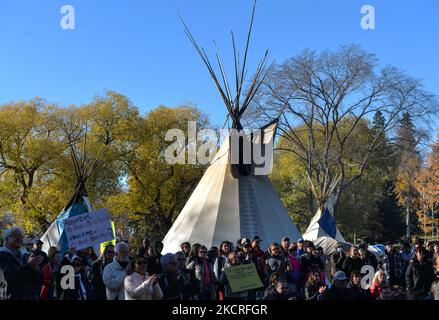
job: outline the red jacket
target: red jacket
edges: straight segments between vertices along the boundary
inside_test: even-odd
[[[49,262],[42,268],[43,277],[42,288],[41,287],[40,298],[42,300],[48,300],[48,296],[50,285],[51,287],[52,270]]]

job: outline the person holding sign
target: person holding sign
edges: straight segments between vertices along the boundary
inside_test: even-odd
[[[221,272],[219,280],[220,284],[224,287],[224,300],[246,300],[248,293],[248,291],[234,292],[231,287],[226,271],[228,268],[232,269],[241,264],[238,253],[234,252],[230,252],[228,256],[228,261],[224,265]]]
[[[132,261],[132,268],[134,272],[130,275],[126,277],[124,281],[125,297],[126,300],[159,300],[163,298],[163,294],[159,284],[158,283],[158,276],[155,274],[149,276],[146,271],[147,269],[147,260],[142,256],[136,256]]]

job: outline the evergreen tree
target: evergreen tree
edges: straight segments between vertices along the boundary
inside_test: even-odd
[[[399,202],[401,205],[405,206],[406,216],[406,237],[410,238],[412,233],[418,231],[418,224],[416,214],[416,199],[418,198],[418,194],[414,185],[416,176],[420,169],[421,160],[419,151],[417,147],[418,143],[417,134],[415,127],[411,119],[410,113],[405,112],[401,120],[401,124],[398,131],[399,165],[395,189],[397,193]]]
[[[398,242],[403,237],[405,232],[404,209],[399,205],[397,195],[395,192],[394,184],[393,181],[385,181],[383,188],[383,193],[381,197],[377,202],[377,210],[381,213],[383,229],[384,229],[382,242],[389,240],[391,241]]]

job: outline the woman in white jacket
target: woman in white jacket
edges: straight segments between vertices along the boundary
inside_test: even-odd
[[[147,267],[147,263],[145,258],[141,256],[136,256],[132,261],[132,267],[134,272],[130,275],[126,277],[124,281],[125,297],[126,300],[158,300],[162,299],[163,295],[162,291],[158,283],[158,275],[153,275],[149,276],[146,271]]]

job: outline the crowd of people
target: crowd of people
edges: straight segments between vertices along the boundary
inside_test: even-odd
[[[385,245],[385,251],[378,257],[369,251],[367,243],[352,245],[347,253],[340,244],[331,256],[326,256],[323,249],[312,242],[299,239],[293,241],[284,236],[279,243],[271,242],[265,250],[261,246],[262,239],[258,237],[240,239],[236,242],[224,241],[217,247],[208,248],[202,244],[185,242],[181,244],[180,251],[162,255],[163,243],[145,238],[142,245],[137,251],[125,242],[119,242],[115,245],[107,245],[98,258],[92,247],[80,251],[70,247],[65,254],[51,246],[47,253],[41,250],[43,243],[39,240],[30,246],[23,244],[23,232],[16,227],[6,230],[0,250],[0,299],[25,300],[262,300],[439,300],[439,243],[416,241],[413,247],[406,241],[398,251],[389,241]],[[263,287],[239,292],[233,292],[226,270],[244,264],[254,264]],[[63,268],[67,265],[74,269],[74,285],[65,284]],[[364,283],[363,266],[371,268],[374,275],[371,283]]]

